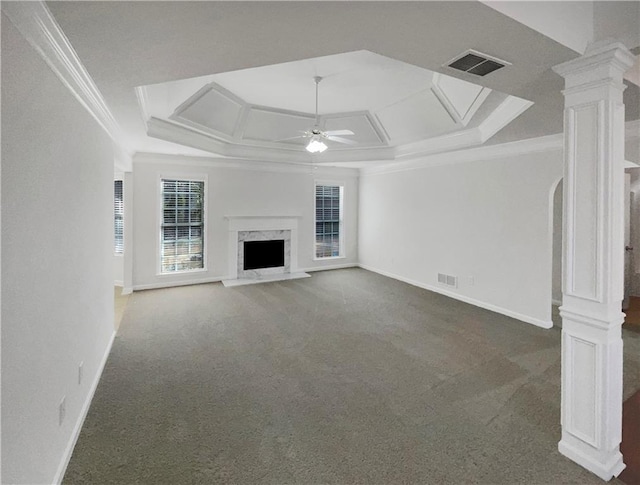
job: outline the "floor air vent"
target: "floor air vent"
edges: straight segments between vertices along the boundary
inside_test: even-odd
[[[457,277],[440,273],[438,273],[438,283],[440,283],[444,285],[456,288],[457,286]]]
[[[448,67],[479,76],[484,76],[488,74],[511,64],[509,63],[473,50],[468,50],[455,58],[447,64]]]

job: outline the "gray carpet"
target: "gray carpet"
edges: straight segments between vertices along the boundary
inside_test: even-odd
[[[313,273],[313,278],[232,288],[214,284],[140,292],[131,295],[111,354],[64,479],[65,484],[342,483],[387,484],[391,483],[594,484],[602,482],[558,453],[560,393],[560,331],[542,329],[359,269]],[[640,334],[625,334],[626,393],[640,384]]]

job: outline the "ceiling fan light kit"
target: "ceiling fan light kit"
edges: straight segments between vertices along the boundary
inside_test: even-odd
[[[305,149],[311,153],[322,153],[328,148],[327,145],[320,140],[320,135],[314,135],[309,143]]]
[[[315,127],[312,129],[305,131],[303,135],[277,140],[275,141],[281,141],[299,138],[311,138],[305,149],[311,153],[323,153],[328,147],[323,140],[325,139],[344,144],[351,145],[357,145],[357,142],[352,140],[346,139],[335,135],[354,135],[353,131],[344,129],[340,130],[323,131],[319,128],[318,105],[318,86],[323,77],[317,76],[314,79],[316,86]]]

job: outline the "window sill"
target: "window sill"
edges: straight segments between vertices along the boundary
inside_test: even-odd
[[[186,270],[177,271],[162,273],[160,272],[156,273],[156,276],[163,277],[175,275],[195,274],[200,273],[205,273],[209,270],[206,268],[202,268],[198,269]]]
[[[321,258],[315,257],[312,259],[315,261],[335,260],[346,259],[346,256],[342,255],[340,256],[322,257]]]

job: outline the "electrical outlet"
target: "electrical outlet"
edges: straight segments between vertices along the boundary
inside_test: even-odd
[[[61,401],[59,405],[59,425],[60,427],[63,423],[66,415],[66,396],[64,396]]]
[[[474,276],[468,276],[468,282],[469,286],[473,286],[474,284]]]
[[[82,360],[79,364],[78,369],[78,385],[80,385],[82,384],[83,376],[83,362]]]

